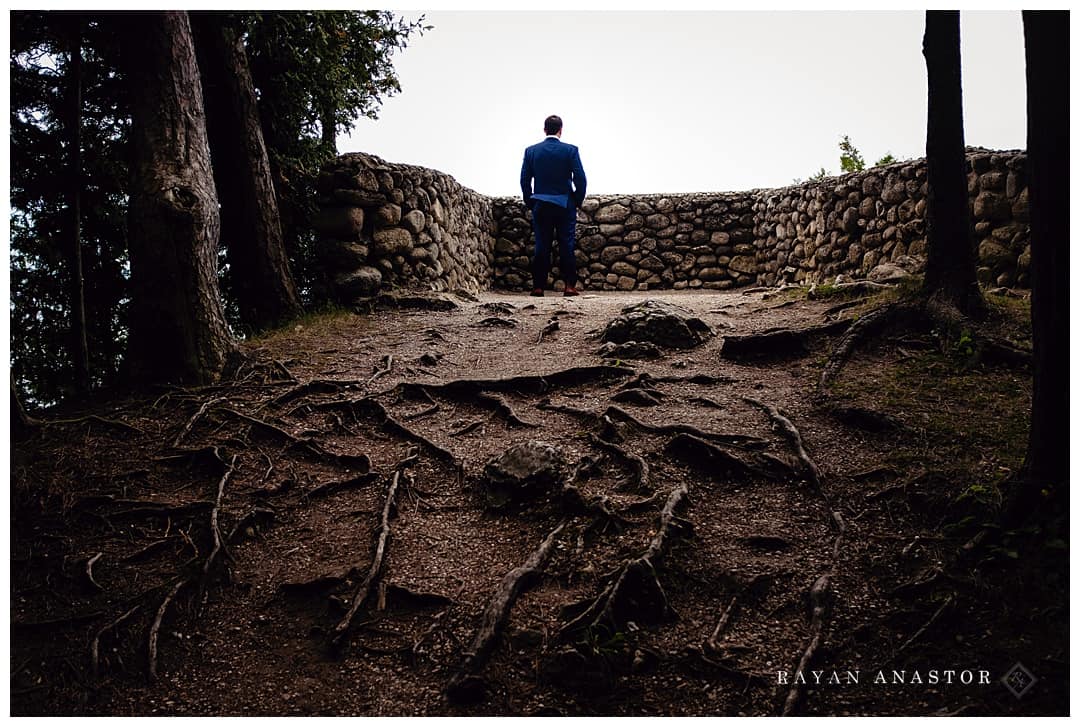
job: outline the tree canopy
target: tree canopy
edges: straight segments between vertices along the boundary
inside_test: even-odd
[[[127,207],[130,191],[131,88],[118,53],[128,13],[11,12],[11,292],[12,364],[17,385],[33,404],[51,403],[72,395],[71,308],[66,289],[73,273],[65,252],[66,184],[58,184],[59,165],[68,153],[64,115],[71,56],[69,43],[73,17],[80,19],[82,100],[79,119],[82,159],[80,223],[91,378],[94,387],[117,385],[127,337],[130,275],[127,240]],[[412,22],[385,11],[303,11],[224,14],[240,30],[249,58],[293,271],[305,303],[315,302],[320,294],[311,268],[309,221],[314,202],[314,178],[320,165],[335,153],[332,135],[351,128],[360,116],[376,118],[384,100],[402,90],[392,65],[394,53],[405,48],[410,37],[427,29],[422,18]],[[226,304],[234,328],[239,322],[225,286]]]

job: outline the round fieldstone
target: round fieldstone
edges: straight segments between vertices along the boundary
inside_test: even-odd
[[[372,252],[380,256],[391,256],[409,251],[413,245],[413,237],[409,231],[399,227],[392,227],[375,232],[373,237]]]
[[[378,293],[382,283],[382,273],[376,268],[369,266],[362,266],[356,270],[338,275],[334,280],[334,287],[340,297],[347,300],[372,296]]]
[[[869,273],[867,277],[869,281],[880,283],[895,283],[907,278],[912,274],[898,265],[891,262],[884,262],[874,267]]]
[[[336,240],[321,240],[317,249],[320,259],[326,267],[336,270],[353,270],[365,264],[367,260],[369,251],[367,246],[361,243]]]
[[[623,343],[629,341],[648,342],[671,348],[690,348],[700,345],[713,333],[704,321],[691,315],[687,310],[669,303],[650,299],[623,309],[620,315],[608,323],[600,335],[604,342]]]
[[[515,503],[522,503],[539,497],[561,484],[566,470],[566,458],[559,449],[542,441],[531,440],[513,446],[488,462],[483,469],[481,488],[488,505],[495,509],[503,508]]]
[[[395,225],[401,221],[402,213],[400,206],[392,204],[385,204],[378,208],[374,214],[374,220],[377,227],[387,227]]]
[[[328,237],[346,240],[355,240],[360,236],[364,222],[364,210],[358,207],[324,207],[314,221],[314,227],[317,232]]]
[[[425,228],[426,218],[423,212],[419,210],[412,210],[404,216],[401,220],[402,225],[413,233],[418,233]]]
[[[630,209],[621,204],[616,203],[602,207],[595,212],[594,219],[597,223],[620,223],[626,220],[631,213]]]
[[[631,252],[628,247],[621,246],[610,246],[603,248],[600,254],[600,262],[604,264],[609,265],[614,262],[622,259]]]

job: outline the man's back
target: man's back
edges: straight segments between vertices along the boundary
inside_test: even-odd
[[[530,207],[534,199],[550,202],[566,208],[572,203],[577,207],[584,200],[586,180],[577,146],[564,143],[554,136],[550,136],[542,141],[529,147],[525,151],[521,177],[521,185],[524,202]]]

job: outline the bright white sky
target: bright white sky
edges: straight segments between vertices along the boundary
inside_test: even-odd
[[[390,161],[428,166],[453,175],[462,184],[489,195],[516,195],[523,147],[542,139],[542,120],[553,112],[564,118],[563,140],[579,146],[591,193],[706,192],[785,186],[822,168],[839,173],[838,139],[847,133],[869,165],[888,152],[901,159],[925,156],[926,69],[921,52],[925,13],[915,10],[900,12],[769,12],[467,11],[426,13],[432,29],[394,57],[403,92],[385,102],[378,121],[360,120],[351,135],[339,138],[339,151],[366,151]],[[1023,37],[1020,11],[961,12],[966,143],[995,149],[1026,147]]]

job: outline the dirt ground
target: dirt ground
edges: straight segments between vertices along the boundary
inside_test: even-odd
[[[61,414],[12,454],[11,709],[14,715],[558,715],[570,716],[1066,714],[1068,708],[1067,551],[1008,550],[965,557],[978,507],[1023,457],[1031,372],[1000,367],[963,372],[934,349],[929,336],[900,332],[858,351],[839,375],[829,400],[889,414],[895,427],[856,426],[833,415],[814,392],[836,335],[820,334],[803,350],[749,362],[723,358],[724,336],[810,326],[859,315],[860,307],[759,292],[587,293],[577,298],[486,293],[449,311],[403,309],[316,316],[243,345],[250,356],[230,382],[195,390],[177,388]],[[717,334],[702,345],[646,360],[603,360],[595,334],[624,307],[648,298],[675,303],[704,320]],[[576,505],[557,489],[505,510],[487,508],[480,489],[484,465],[512,445],[530,440],[553,444],[578,471]],[[537,577],[517,583],[503,625],[489,606],[500,588],[561,525]],[[674,445],[705,441],[755,467],[740,472]],[[766,409],[746,399],[772,407],[796,428],[821,484]],[[493,648],[460,672],[483,623],[495,624]],[[566,627],[606,598],[616,606],[603,626]],[[611,595],[644,555],[662,591],[647,578]],[[612,401],[630,386],[654,392],[653,407]],[[448,700],[446,685],[463,674],[470,677],[466,696]],[[342,639],[333,639],[359,592],[365,595]]]

